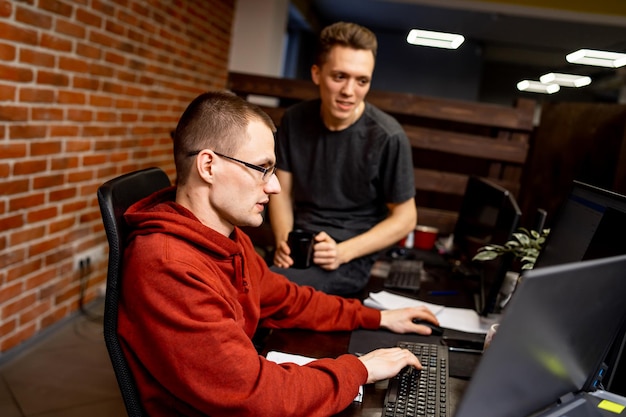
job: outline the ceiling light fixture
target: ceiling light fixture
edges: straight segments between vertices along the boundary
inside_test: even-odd
[[[439,32],[428,31],[424,30],[412,29],[407,36],[407,42],[414,45],[426,46],[450,49],[456,49],[463,43],[465,39],[462,35]]]
[[[539,79],[541,83],[548,84],[554,83],[564,87],[581,87],[589,85],[591,82],[591,78],[587,76],[576,75],[572,74],[554,73],[549,73],[542,75]]]
[[[571,53],[566,56],[566,60],[571,63],[581,64],[605,67],[616,68],[626,65],[626,54],[622,53],[610,52],[597,50],[581,49],[572,53]]]
[[[560,86],[557,84],[545,84],[539,81],[523,80],[518,83],[517,86],[518,90],[522,91],[539,93],[550,94],[556,93],[560,90]]]

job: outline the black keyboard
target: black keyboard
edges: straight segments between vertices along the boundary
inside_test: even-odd
[[[414,259],[395,259],[390,262],[390,268],[389,273],[384,281],[384,287],[392,289],[416,291],[420,289],[420,283],[423,270],[423,261]]]
[[[419,371],[412,367],[405,368],[397,375],[389,380],[389,384],[386,393],[383,413],[383,417],[417,416],[438,417],[449,417],[448,384],[448,352],[446,347],[440,345],[415,342],[399,342],[397,346],[411,350],[419,358],[423,368]]]

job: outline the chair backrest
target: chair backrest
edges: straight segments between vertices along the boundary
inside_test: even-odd
[[[144,416],[136,385],[122,351],[117,334],[118,305],[120,294],[122,274],[122,262],[126,236],[128,231],[123,215],[131,205],[156,191],[170,186],[170,181],[165,172],[158,168],[149,168],[132,172],[110,180],[100,186],[97,191],[97,196],[109,246],[109,252],[103,329],[105,342],[129,417],[137,417]]]

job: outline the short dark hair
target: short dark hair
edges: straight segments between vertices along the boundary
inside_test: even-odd
[[[321,66],[325,63],[332,48],[337,45],[359,50],[367,50],[371,51],[375,59],[377,52],[377,39],[374,33],[370,30],[364,27],[354,23],[344,22],[337,22],[324,28],[321,32],[318,41],[315,64]]]
[[[255,120],[263,122],[272,132],[276,131],[273,121],[260,107],[226,91],[214,91],[201,94],[192,101],[183,113],[173,134],[173,149],[178,185],[185,185],[194,162],[194,158],[189,157],[189,153],[205,149],[209,149],[229,155],[234,154],[239,148],[247,137],[245,133],[249,122]]]

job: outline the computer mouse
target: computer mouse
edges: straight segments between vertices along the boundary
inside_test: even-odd
[[[431,328],[432,332],[431,334],[437,336],[439,336],[443,334],[443,328],[430,322],[424,320],[418,319],[413,319],[412,322],[416,324],[427,326],[427,327]]]

